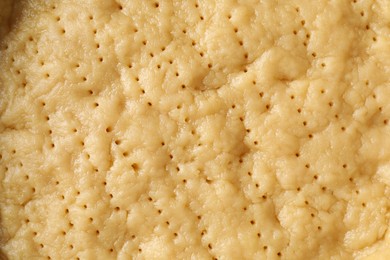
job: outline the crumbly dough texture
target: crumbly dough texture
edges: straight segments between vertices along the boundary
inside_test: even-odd
[[[126,1],[4,1],[1,15],[0,88],[0,107],[1,251],[10,259],[363,259],[390,259],[390,137],[390,0],[330,1],[326,0],[236,1],[232,0],[200,1]]]

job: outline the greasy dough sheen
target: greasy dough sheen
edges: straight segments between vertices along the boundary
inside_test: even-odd
[[[197,1],[165,0],[155,1],[133,0],[7,1],[0,2],[0,235],[1,253],[11,259],[336,259],[390,259],[390,0],[329,0]]]

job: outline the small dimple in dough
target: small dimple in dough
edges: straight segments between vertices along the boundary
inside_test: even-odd
[[[19,0],[0,2],[0,258],[17,259],[367,259],[390,259],[390,138],[390,73],[389,1],[339,1],[220,1],[58,1],[54,0],[37,2]]]

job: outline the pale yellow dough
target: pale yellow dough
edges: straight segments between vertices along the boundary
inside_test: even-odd
[[[0,243],[2,254],[12,259],[390,259],[390,0],[337,0],[169,1],[98,1],[52,1],[1,1],[0,29]]]

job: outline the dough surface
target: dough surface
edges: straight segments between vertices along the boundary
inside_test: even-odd
[[[329,1],[325,0],[237,1],[233,0],[197,1],[123,1],[72,0],[66,1],[19,1],[0,1],[0,244],[2,253],[10,259],[384,259],[390,258],[390,2],[386,0]]]

